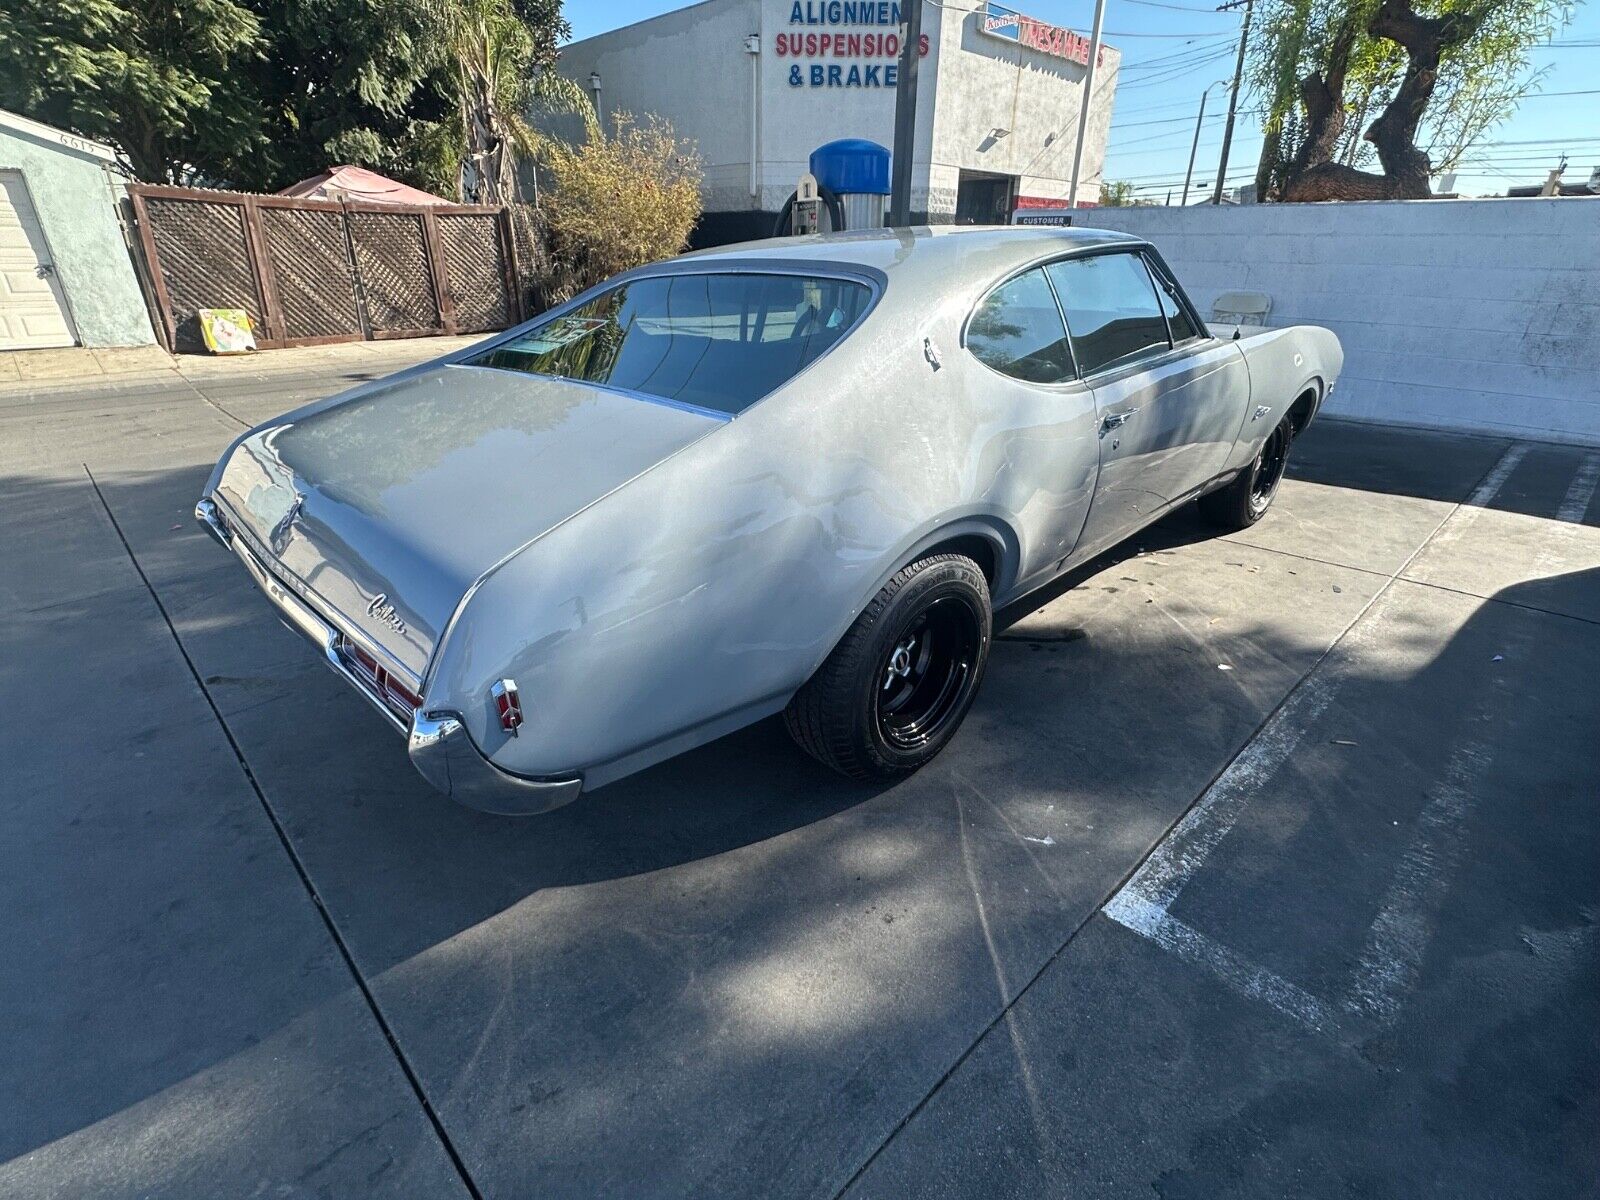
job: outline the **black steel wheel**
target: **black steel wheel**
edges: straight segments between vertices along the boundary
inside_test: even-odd
[[[1227,486],[1200,499],[1199,510],[1210,522],[1224,529],[1239,530],[1253,525],[1265,515],[1273,500],[1285,474],[1295,431],[1292,419],[1286,416],[1267,437],[1252,464]]]
[[[1293,433],[1292,423],[1286,418],[1277,426],[1264,444],[1250,474],[1249,500],[1251,507],[1259,513],[1264,513],[1274,497],[1286,470],[1289,448]]]
[[[910,773],[934,757],[953,737],[971,705],[986,662],[992,623],[986,580],[975,562],[960,555],[940,554],[912,563],[896,574],[865,609],[814,677],[799,691],[785,712],[786,726],[799,745],[819,761],[854,779],[882,779]]]
[[[917,750],[940,737],[968,691],[967,683],[977,666],[983,638],[982,620],[970,596],[956,594],[940,596],[914,616],[900,636],[891,640],[888,652],[879,665],[883,681],[874,699],[874,717],[880,734],[888,744],[904,750]]]

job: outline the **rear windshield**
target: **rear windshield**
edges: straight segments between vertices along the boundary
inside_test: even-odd
[[[838,342],[867,307],[871,290],[861,282],[783,274],[704,274],[656,276],[626,283],[467,361],[471,364],[592,382],[728,414],[738,413],[788,380]]]

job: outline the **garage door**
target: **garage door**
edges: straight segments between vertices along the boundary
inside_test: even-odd
[[[64,295],[30,197],[20,171],[0,170],[0,351],[71,346],[76,340],[67,312]]]

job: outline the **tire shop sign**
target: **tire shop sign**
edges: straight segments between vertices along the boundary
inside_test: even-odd
[[[1088,66],[1090,40],[1075,32],[1040,21],[994,3],[987,3],[980,15],[980,30],[988,36],[1016,43],[1039,52]],[[1104,49],[1102,45],[1096,66],[1103,64]]]
[[[787,79],[792,87],[833,88],[896,88],[898,77],[900,3],[889,0],[795,0],[790,9],[790,30],[776,34],[774,51],[778,57],[801,60],[788,64]],[[924,33],[919,40],[919,56],[927,57],[930,39]]]

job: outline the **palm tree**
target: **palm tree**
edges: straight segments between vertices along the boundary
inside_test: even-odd
[[[535,106],[579,113],[590,131],[596,125],[593,109],[579,86],[555,73],[555,37],[552,28],[531,26],[510,0],[428,0],[428,5],[455,94],[457,112],[441,124],[433,150],[438,161],[453,161],[460,196],[467,203],[498,205],[518,200],[516,157],[535,157],[543,137],[528,119]]]

